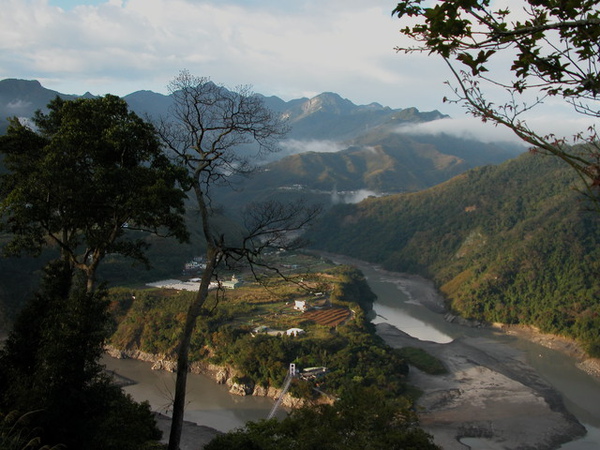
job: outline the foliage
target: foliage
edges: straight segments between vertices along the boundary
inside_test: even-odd
[[[333,268],[328,272],[338,278],[339,282],[335,283],[334,288],[331,294],[331,302],[350,303],[355,303],[361,306],[363,310],[368,311],[372,308],[372,304],[376,298],[374,293],[370,289],[362,272],[350,266],[343,265]]]
[[[257,324],[272,325],[268,320],[273,311],[274,319],[287,315],[286,328],[298,327],[305,317],[287,304],[289,298],[298,288],[295,284],[274,278],[269,284],[270,290],[248,285],[225,294],[225,299],[216,304],[211,313],[200,315],[192,341],[191,360],[199,360],[210,355],[210,362],[233,367],[249,384],[281,387],[290,363],[295,362],[300,368],[325,366],[330,371],[318,380],[319,385],[332,395],[338,395],[352,385],[376,386],[398,396],[405,395],[404,378],[408,370],[404,361],[379,339],[375,335],[364,316],[364,310],[370,310],[374,295],[359,270],[346,266],[336,266],[319,274],[312,274],[310,283],[331,293],[330,301],[345,305],[354,311],[354,318],[344,325],[340,325],[335,328],[305,323],[306,335],[295,337],[285,335],[285,328],[280,331],[282,336],[252,333]],[[135,292],[135,300],[131,302],[131,293],[121,289],[113,289],[111,297],[114,311],[118,314],[118,327],[110,342],[120,348],[131,348],[171,356],[175,355],[178,334],[181,329],[181,318],[192,299],[193,293],[168,294],[160,290]],[[312,390],[303,388],[300,382],[292,388],[293,392],[313,395]],[[129,303],[131,307],[123,314]]]
[[[190,292],[184,292],[178,295],[161,295],[157,292],[151,291],[132,291],[128,289],[119,288],[111,290],[111,298],[113,317],[119,324],[111,339],[112,344],[122,348],[136,348],[144,352],[167,355],[174,355],[178,344],[185,312],[192,300],[194,294]],[[134,294],[136,300],[131,300]]]
[[[473,170],[444,184],[423,192],[368,200],[358,205],[345,205],[332,209],[314,229],[311,238],[323,250],[334,251],[383,265],[390,270],[419,273],[434,280],[448,299],[450,307],[466,317],[493,322],[518,323],[537,326],[544,331],[574,337],[592,350],[596,348],[599,341],[597,334],[600,284],[600,230],[597,216],[584,210],[585,206],[569,188],[576,182],[576,175],[554,159],[527,154],[496,167],[485,167]]]
[[[65,447],[59,445],[51,447],[43,444],[41,439],[37,430],[28,423],[31,416],[35,415],[35,411],[20,415],[13,411],[5,415],[0,413],[0,448],[4,450],[59,450]]]
[[[72,269],[62,260],[49,266],[40,291],[21,313],[10,336],[0,354],[0,412],[22,414],[35,411],[29,418],[31,426],[38,431],[42,443],[63,444],[70,448],[103,449],[143,449],[146,442],[160,438],[148,405],[138,405],[105,377],[98,362],[103,350],[103,343],[107,335],[107,304],[103,290],[87,293],[83,276],[73,277]],[[117,432],[106,433],[116,423],[121,424]]]
[[[9,254],[26,250],[38,255],[50,243],[60,252],[60,258],[48,264],[40,290],[23,310],[0,355],[0,412],[36,412],[29,416],[43,442],[87,449],[149,449],[160,436],[148,404],[136,404],[105,376],[99,361],[110,328],[105,289],[94,284],[100,262],[110,253],[129,256],[145,262],[146,231],[171,233],[180,239],[188,238],[182,217],[184,194],[178,183],[186,182],[185,173],[171,164],[162,151],[154,128],[129,111],[125,102],[117,97],[107,97],[66,101],[57,98],[48,105],[49,113],[36,112],[32,125],[13,119],[5,136],[0,137],[0,148],[7,170],[0,180],[2,198],[3,230],[12,234],[3,249]]]
[[[600,116],[597,97],[600,90],[599,60],[600,16],[597,0],[552,1],[527,0],[521,8],[503,6],[497,9],[489,0],[474,1],[470,0],[436,1],[427,6],[422,6],[423,0],[407,0],[399,3],[392,13],[409,23],[401,32],[418,43],[417,47],[399,48],[405,51],[424,51],[438,55],[446,60],[458,84],[455,93],[458,100],[475,116],[507,127],[535,149],[558,157],[568,163],[585,182],[587,195],[597,200],[600,178],[598,138],[595,128],[579,133],[574,139],[587,145],[571,148],[564,137],[551,135],[545,137],[529,127],[526,121],[527,113],[547,99],[561,99],[574,107],[575,111],[596,119]],[[499,86],[505,89],[509,101],[503,103],[493,98],[493,93]],[[510,67],[509,73],[502,73],[501,67]],[[465,71],[459,72],[454,65],[464,67]],[[506,58],[512,58],[512,65],[507,65]]]
[[[414,366],[424,372],[433,375],[438,375],[447,373],[447,369],[442,362],[425,351],[415,347],[404,347],[396,350],[396,353],[409,364]]]
[[[206,446],[206,450],[245,449],[327,449],[393,449],[414,450],[439,449],[432,443],[432,438],[414,424],[414,415],[406,409],[399,409],[393,400],[382,391],[372,388],[355,388],[346,392],[334,405],[321,405],[317,407],[306,407],[292,412],[290,416],[280,421],[274,419],[248,423],[245,427],[217,437]]]
[[[0,177],[1,208],[4,218],[3,229],[13,235],[3,251],[14,254],[24,250],[38,253],[49,242],[57,246],[63,258],[86,273],[91,290],[99,263],[108,253],[118,253],[145,261],[143,251],[147,244],[139,237],[127,232],[136,229],[171,233],[183,240],[187,235],[182,217],[184,194],[177,184],[185,180],[183,172],[171,164],[163,153],[154,128],[127,109],[126,101],[108,94],[99,98],[65,101],[57,98],[48,104],[49,114],[37,112],[31,125],[13,118],[5,136],[0,137],[0,151],[4,156],[3,162],[8,172]]]
[[[589,0],[572,1],[567,3],[556,0],[543,2],[531,0],[522,8],[522,16],[513,23],[510,8],[493,10],[489,0],[477,1],[457,0],[449,2],[435,2],[431,7],[421,7],[422,0],[411,0],[398,3],[393,13],[399,17],[417,17],[422,21],[402,29],[404,33],[422,44],[427,50],[448,58],[453,57],[469,68],[475,76],[488,71],[488,66],[495,54],[514,49],[512,69],[516,80],[512,86],[522,91],[531,85],[528,81],[534,82],[553,95],[575,98],[583,97],[592,98],[600,89],[600,79],[597,72],[598,48],[590,43],[596,43],[600,37],[600,12],[595,1]]]

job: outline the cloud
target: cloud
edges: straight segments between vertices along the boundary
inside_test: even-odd
[[[461,118],[446,118],[429,122],[414,124],[409,124],[398,127],[397,132],[402,134],[423,135],[436,135],[445,134],[460,138],[477,140],[483,142],[496,142],[500,141],[519,142],[519,139],[510,131],[501,127],[496,127],[489,123],[484,123],[475,118],[469,117]]]
[[[64,10],[58,0],[0,0],[0,77],[19,77],[39,80],[52,89],[70,93],[90,91],[97,94],[111,92],[120,96],[142,88],[165,93],[165,85],[183,68],[229,86],[249,84],[264,95],[277,95],[287,100],[325,91],[335,91],[357,103],[377,102],[395,107],[416,106],[417,96],[411,97],[415,91],[424,92],[428,80],[441,86],[441,81],[433,81],[437,73],[419,69],[427,61],[420,55],[408,60],[396,54],[393,49],[400,39],[399,22],[390,15],[393,5],[386,1],[299,0],[294,2],[159,0],[118,0],[69,2]],[[426,98],[417,105],[422,109],[440,103],[441,92],[432,103]]]
[[[394,47],[411,44],[397,31],[407,24],[390,15],[395,3],[385,0],[296,0],[292,2],[272,0],[0,0],[0,78],[38,79],[45,87],[69,94],[85,93],[125,95],[141,89],[165,93],[167,84],[183,69],[229,87],[250,84],[255,91],[268,96],[276,95],[286,100],[315,95],[322,92],[335,92],[357,104],[379,103],[394,108],[416,107],[422,111],[438,110],[457,117],[465,113],[459,105],[441,103],[452,92],[444,82],[452,77],[441,58],[424,54],[395,53]]]
[[[6,110],[22,110],[28,108],[31,104],[31,102],[23,100],[15,100],[17,101],[12,101],[5,105]]]
[[[475,117],[463,117],[461,118],[446,118],[424,123],[403,125],[397,129],[398,133],[418,135],[437,135],[444,134],[466,139],[472,139],[487,143],[494,142],[508,142],[526,145],[508,128],[500,125],[496,126],[491,123],[484,123]],[[541,108],[538,114],[530,114],[526,121],[530,129],[542,136],[552,134],[560,138],[570,139],[578,133],[586,131],[593,122],[590,117],[575,117],[545,110]]]
[[[280,146],[282,150],[281,155],[289,155],[308,152],[329,153],[337,152],[346,148],[341,143],[328,140],[313,140],[305,141],[301,140],[289,139],[281,142]]]
[[[355,191],[349,191],[341,192],[333,191],[331,195],[331,200],[332,204],[356,204],[369,197],[377,197],[381,195],[371,190],[363,189]]]

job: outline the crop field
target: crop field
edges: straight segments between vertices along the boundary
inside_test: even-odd
[[[304,313],[301,316],[303,320],[311,320],[318,324],[323,326],[334,327],[346,321],[351,316],[351,312],[348,308],[342,307],[333,307],[331,308],[316,310],[311,310]]]

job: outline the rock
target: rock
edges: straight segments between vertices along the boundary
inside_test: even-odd
[[[228,375],[228,371],[225,369],[221,369],[215,373],[214,378],[218,385],[219,384],[226,384],[229,377]]]
[[[600,359],[595,358],[591,358],[580,362],[577,365],[577,367],[589,374],[598,378],[600,378]]]
[[[271,398],[275,399],[279,397],[282,390],[271,386],[269,386],[267,392],[267,396]]]
[[[233,383],[229,391],[232,394],[242,396],[251,395],[253,391],[253,387],[247,384],[243,383]]]
[[[268,388],[266,388],[262,386],[255,386],[254,390],[252,394],[254,396],[258,396],[265,397],[267,396],[269,391]]]
[[[177,365],[175,361],[172,361],[161,359],[157,361],[156,361],[151,368],[153,370],[164,370],[170,372],[176,372],[176,367]]]
[[[106,346],[105,349],[106,353],[111,357],[117,359],[125,359],[128,357],[125,353],[118,349],[114,347],[110,346]]]
[[[283,399],[282,404],[283,406],[294,409],[300,408],[305,405],[306,401],[303,399],[294,397],[288,394],[286,394]]]

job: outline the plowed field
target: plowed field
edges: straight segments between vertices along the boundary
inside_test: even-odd
[[[311,310],[303,313],[302,318],[304,320],[312,320],[320,325],[332,327],[336,326],[348,319],[351,313],[347,308],[339,307],[330,308],[319,310]]]

